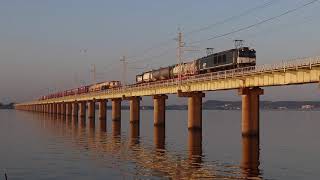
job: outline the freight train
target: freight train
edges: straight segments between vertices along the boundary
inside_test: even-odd
[[[191,76],[199,74],[204,74],[224,70],[228,70],[232,69],[252,66],[256,66],[256,51],[248,47],[242,47],[240,48],[232,49],[208,55],[190,62],[183,63],[145,72],[136,76],[136,83],[139,84],[145,83],[165,80],[178,78],[179,74],[183,77]],[[122,86],[120,81],[107,81],[90,85],[68,90],[65,91],[47,95],[48,96],[43,96],[38,100],[43,100],[48,99],[87,93],[94,92],[103,91],[109,89],[118,88]]]
[[[182,77],[208,73],[217,71],[226,70],[244,67],[252,66],[256,66],[256,51],[247,47],[242,47],[240,48],[227,50],[222,52],[211,54],[207,56],[200,58],[190,62],[179,64],[174,65],[158,69],[145,72],[136,76],[136,83],[144,83],[165,80],[177,78],[180,73]]]
[[[78,88],[70,89],[65,91],[47,95],[46,96],[42,96],[39,100],[42,100],[56,98],[67,96],[83,94],[91,92],[95,92],[102,91],[109,89],[118,88],[116,87],[121,87],[121,82],[119,81],[104,81],[106,82],[101,82],[90,85],[84,86]]]

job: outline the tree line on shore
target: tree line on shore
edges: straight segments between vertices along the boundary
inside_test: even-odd
[[[14,108],[14,104],[16,103],[9,103],[5,104],[0,102],[0,109],[13,109]]]

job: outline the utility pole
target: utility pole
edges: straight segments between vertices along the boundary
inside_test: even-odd
[[[179,70],[178,76],[179,84],[179,90],[181,90],[182,73],[183,70],[182,65],[183,50],[184,44],[183,39],[182,35],[183,36],[181,31],[179,27],[178,29],[178,34],[177,43],[178,41],[177,55]]]
[[[127,77],[127,67],[128,61],[127,63],[126,58],[124,55],[121,60],[120,58],[120,60],[123,64],[123,70],[122,75],[123,81],[122,79],[123,85],[124,86],[125,86],[127,82],[126,83]]]
[[[75,72],[74,75],[74,87],[79,87],[79,81],[77,72]]]
[[[93,79],[92,80],[94,85],[96,82],[96,68],[95,64],[93,64],[91,65],[92,69],[91,68],[92,77]]]

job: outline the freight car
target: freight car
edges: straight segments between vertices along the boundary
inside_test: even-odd
[[[158,81],[170,79],[178,78],[179,74],[183,77],[219,71],[251,66],[255,66],[256,62],[256,51],[247,47],[240,47],[242,48],[232,49],[228,50],[217,53],[212,54],[190,62],[175,65],[145,72],[136,76],[136,83],[142,83]]]
[[[88,90],[90,91],[88,92],[92,92],[101,91],[114,88],[119,87],[121,87],[121,82],[119,81],[105,81],[107,82],[102,82],[91,85],[90,85]]]
[[[61,92],[55,93],[40,97],[39,100],[42,100],[56,98],[67,96],[70,96],[78,94],[83,94],[91,92],[95,92],[114,88],[121,87],[121,82],[119,81],[108,81],[104,82],[98,83],[92,85],[84,86],[77,88],[72,89]]]

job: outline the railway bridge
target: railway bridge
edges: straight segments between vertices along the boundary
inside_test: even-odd
[[[180,97],[184,97],[188,98],[188,129],[202,130],[202,99],[208,91],[218,91],[234,89],[238,89],[238,93],[242,98],[242,136],[259,136],[259,97],[264,94],[263,87],[293,85],[299,84],[318,83],[320,80],[320,57],[310,57],[283,62],[278,64],[264,65],[256,66],[197,75],[178,80],[176,79],[157,82],[129,85],[114,89],[110,89],[103,91],[62,97],[44,100],[38,100],[16,104],[15,109],[22,110],[33,111],[65,116],[82,117],[87,117],[94,121],[95,117],[95,104],[99,103],[99,121],[106,121],[106,112],[107,102],[111,100],[112,108],[112,120],[115,124],[121,120],[121,102],[125,100],[130,101],[130,123],[138,124],[140,117],[140,101],[143,96],[153,96],[154,106],[154,126],[165,126],[165,121],[166,101],[169,94],[176,94]]]

